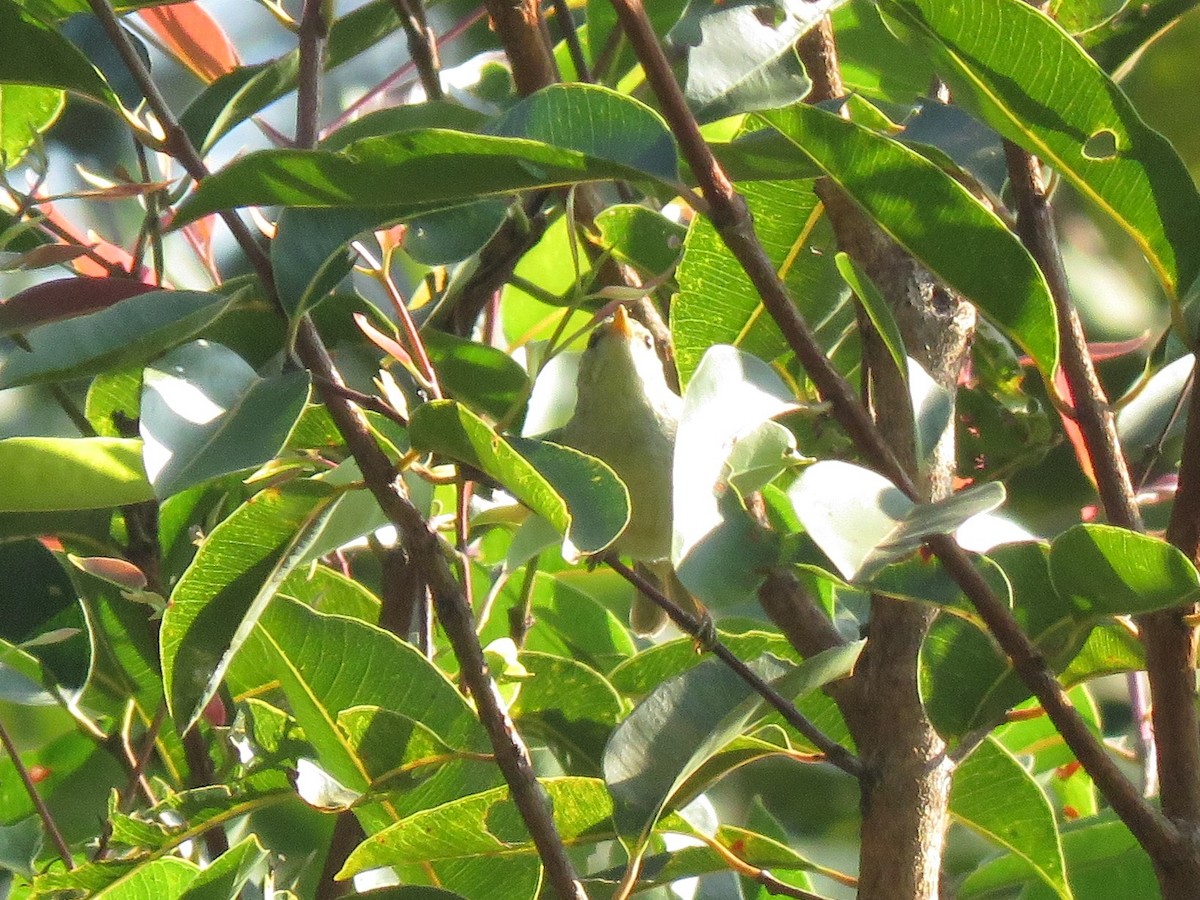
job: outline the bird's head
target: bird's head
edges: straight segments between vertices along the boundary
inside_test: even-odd
[[[601,392],[609,398],[632,394],[635,387],[640,386],[642,395],[653,399],[664,394],[673,394],[666,381],[661,361],[656,352],[653,337],[645,327],[630,317],[623,306],[618,306],[614,314],[597,325],[590,336],[586,350],[581,359],[577,384],[581,396]]]

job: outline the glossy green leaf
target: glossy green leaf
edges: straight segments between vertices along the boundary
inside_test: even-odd
[[[641,849],[653,826],[679,789],[711,756],[761,718],[767,708],[761,697],[719,660],[709,659],[682,675],[663,683],[635,708],[610,739],[604,755],[605,780],[612,794],[618,831],[635,848]],[[788,699],[802,696],[850,673],[864,645],[860,642],[817,654],[795,667],[766,654],[750,666]]]
[[[504,787],[466,797],[438,808],[418,813],[376,834],[353,851],[336,877],[343,880],[363,871],[384,866],[435,864],[481,858],[496,861],[505,856],[525,858],[537,865],[537,851],[509,794],[508,787]],[[561,837],[569,844],[612,836],[612,803],[601,780],[575,777],[548,778],[541,782],[552,804],[555,823]]]
[[[321,614],[293,601],[278,596],[268,607],[230,667],[228,679],[232,691],[260,692],[265,686],[280,686],[306,739],[317,749],[319,765],[346,788],[361,793],[371,788],[371,773],[338,720],[341,712],[362,707],[376,707],[418,722],[451,749],[476,754],[492,750],[475,714],[454,685],[415,648],[390,634],[358,620]],[[401,794],[388,796],[386,804],[369,806],[359,812],[376,828],[412,812],[495,785],[500,777],[494,767],[458,761],[440,767],[436,773]]]
[[[439,382],[448,395],[479,411],[499,420],[507,416],[524,393],[528,383],[526,372],[513,358],[501,350],[476,341],[471,341],[432,329],[426,329],[422,335],[423,342],[438,375]]]
[[[1063,828],[1062,840],[1071,890],[1075,897],[1091,900],[1122,900],[1126,898],[1159,896],[1159,887],[1150,860],[1124,825],[1110,813],[1069,824]],[[1032,872],[1026,860],[1011,853],[984,864],[969,875],[960,887],[958,896],[964,900],[984,896],[1005,888],[1025,886],[1021,896],[1032,900],[1049,900],[1059,895]]]
[[[120,111],[121,104],[104,78],[78,48],[16,0],[3,0],[0,4],[0,84],[19,84],[61,89],[81,94]]]
[[[525,438],[502,437],[467,408],[451,400],[424,404],[413,411],[409,432],[415,449],[439,453],[488,473],[530,509],[547,519],[581,553],[598,553],[621,533],[628,519],[628,497],[625,488],[605,464],[570,448]]]
[[[1124,93],[1059,25],[1023,0],[973,0],[951,3],[941,0],[883,0],[879,6],[891,24],[935,55],[957,101],[963,103],[1004,136],[1026,148],[1048,164],[1128,233],[1147,256],[1169,296],[1176,297],[1188,288],[1200,270],[1200,251],[1193,236],[1200,230],[1200,194],[1181,160],[1166,139],[1145,124]]]
[[[951,533],[972,516],[995,509],[1002,504],[1005,496],[1003,484],[989,482],[961,491],[935,503],[915,504],[886,479],[871,470],[836,460],[826,460],[809,467],[788,491],[796,513],[808,534],[826,554],[847,580],[867,579],[882,566],[914,553],[930,535]]]
[[[696,217],[691,225],[677,274],[680,290],[671,307],[671,327],[680,379],[684,386],[690,381],[705,351],[713,344],[729,344],[770,362],[787,351],[787,345],[746,274],[707,218]],[[854,319],[851,304],[838,302],[845,297],[844,287],[832,261],[833,235],[810,181],[789,181],[739,184],[749,206],[760,241],[823,345],[830,345]]]
[[[145,370],[140,421],[147,472],[160,500],[218,476],[257,467],[272,459],[283,445],[310,396],[307,374],[295,372],[261,379],[241,357],[221,345],[198,341],[173,350]]]
[[[606,89],[577,84],[551,86],[523,100],[494,122],[480,135],[413,123],[446,118],[437,112],[390,122],[408,129],[397,133],[374,133],[385,121],[373,122],[368,136],[348,143],[330,142],[337,152],[323,150],[312,156],[289,157],[284,169],[298,172],[310,164],[338,174],[349,194],[321,199],[291,194],[266,201],[308,208],[286,209],[280,216],[278,237],[272,244],[272,263],[283,304],[294,318],[321,299],[350,269],[349,260],[338,253],[356,234],[407,219],[415,229],[439,219],[442,226],[452,225],[457,216],[469,216],[481,197],[498,195],[502,200],[521,188],[537,187],[559,166],[576,167],[565,183],[593,178],[583,171],[594,165],[609,172],[608,178],[678,180],[675,145],[660,118],[641,104]],[[237,193],[241,175],[216,174],[219,184],[232,179],[228,190]],[[268,170],[273,165],[268,157],[261,158]]]
[[[298,480],[280,489],[267,489],[254,496],[214,529],[174,588],[160,633],[164,685],[172,715],[184,724],[183,730],[190,728],[218,688],[234,655],[248,638],[279,585],[307,549],[317,523],[329,513],[338,492],[321,482]]]
[[[902,378],[907,379],[908,373],[908,365],[903,338],[888,303],[866,273],[843,251],[839,251],[835,257],[838,270],[867,312],[875,329],[883,341]]]
[[[654,180],[670,184],[677,180],[675,145],[661,118],[642,104],[597,86],[559,86],[548,88],[514,108],[486,136],[440,129],[420,129],[356,141],[339,152],[272,150],[251,154],[209,177],[180,208],[174,225],[178,226],[223,208],[257,205],[388,208],[392,219],[429,212],[490,196],[505,196],[521,190],[607,179]]]
[[[973,302],[1017,342],[1047,376],[1053,371],[1057,356],[1057,325],[1048,286],[1036,263],[1002,221],[948,174],[911,149],[824,110],[799,103],[788,108],[756,114],[794,143],[799,153],[813,162],[851,197],[889,235],[952,288]],[[913,214],[914,204],[920,202],[923,215]],[[978,266],[979,259],[990,260],[987,268]]]
[[[1030,692],[983,626],[955,615],[943,615],[936,620],[921,647],[919,685],[926,711],[939,734],[952,742],[976,729],[998,725],[1005,712],[1030,697]],[[997,547],[989,554],[1011,585],[1013,615],[1055,673],[1064,670],[1084,645],[1095,621],[1079,617],[1073,604],[1056,592],[1050,578],[1049,551],[1043,544],[1025,543]]]
[[[142,444],[141,440],[106,438],[58,438],[14,437],[0,441],[0,470],[7,473],[4,490],[0,495],[0,509],[7,512],[36,512],[93,509],[122,506],[151,499],[154,495],[142,464]]]
[[[19,84],[0,84],[0,154],[5,169],[10,169],[17,165],[35,144],[39,136],[55,121],[65,105],[65,95],[61,89]]]
[[[610,249],[618,259],[636,267],[648,277],[660,277],[670,272],[680,258],[686,229],[660,213],[637,204],[615,204],[605,208],[595,218],[595,225],[599,233],[601,246]]]
[[[781,107],[803,99],[812,85],[795,51],[795,43],[825,16],[845,0],[823,0],[816,2],[785,0],[771,6],[724,2],[720,0],[694,0],[668,36],[674,46],[687,49],[688,62],[684,96],[700,121],[712,121],[753,110]]]
[[[200,873],[180,896],[180,900],[225,900],[238,895],[257,867],[268,858],[268,853],[255,835],[251,834],[232,846]]]
[[[1058,537],[1051,546],[1050,571],[1056,589],[1073,603],[1080,617],[1138,614],[1192,602],[1200,589],[1200,577],[1191,561],[1175,547],[1158,538],[1107,525],[1084,524],[1073,527]]]
[[[214,321],[233,302],[229,296],[191,291],[152,291],[125,299],[97,312],[43,325],[27,332],[24,337],[32,350],[27,351],[10,344],[0,357],[0,389],[38,382],[57,381],[94,374],[106,369],[143,363],[167,349],[188,339]]]
[[[1003,847],[1025,861],[1061,900],[1071,900],[1072,894],[1067,884],[1062,846],[1053,811],[1042,789],[1025,768],[994,739],[987,739],[959,764],[955,772],[950,797],[950,813],[954,819]]]

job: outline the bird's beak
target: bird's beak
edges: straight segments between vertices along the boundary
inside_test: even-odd
[[[614,314],[612,322],[613,330],[623,338],[628,339],[632,336],[632,331],[630,327],[630,320],[625,308],[623,305],[618,305]]]

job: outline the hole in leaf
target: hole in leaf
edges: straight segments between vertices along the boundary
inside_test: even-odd
[[[766,27],[777,29],[782,25],[786,17],[785,11],[775,4],[765,4],[753,7],[753,14],[760,24]]]
[[[1114,159],[1117,155],[1118,146],[1116,133],[1110,129],[1098,129],[1091,135],[1084,144],[1082,151],[1085,158],[1092,160],[1105,161]]]

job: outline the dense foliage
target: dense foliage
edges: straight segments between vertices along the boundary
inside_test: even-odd
[[[230,4],[0,0],[0,738],[0,869],[7,896],[225,897],[262,895],[517,898],[563,894],[575,870],[588,896],[853,896],[856,875],[890,855],[931,855],[947,894],[1096,899],[1172,894],[1169,859],[1191,811],[1142,802],[1137,782],[1155,789],[1145,678],[1156,613],[1190,636],[1197,539],[1171,501],[1190,470],[1184,449],[1200,256],[1200,196],[1185,163],[1118,85],[1138,52],[1193,4],[1179,0],[1054,0],[1044,12],[1018,0],[654,0],[648,16],[701,131],[689,132],[627,20],[640,3],[555,0],[525,32],[505,14],[537,4],[397,1]],[[684,397],[673,466],[673,565],[713,617],[644,639],[626,625],[637,573],[605,554],[629,520],[629,493],[606,463],[546,438],[571,415],[575,366],[592,324],[621,302],[654,330]],[[947,844],[883,847],[863,820],[875,781],[904,780],[882,748],[912,725],[926,734],[942,772],[941,802],[888,815],[930,819]],[[1050,178],[1063,231],[1081,237],[1066,259],[1092,344],[1064,329],[1064,283],[1012,181],[1022,159]],[[880,609],[928,610],[905,660],[918,714],[867,697],[891,644],[871,629]],[[908,318],[941,292],[972,304],[963,357],[939,374]],[[1168,735],[1160,723],[1196,699],[1184,650],[1184,692],[1156,705],[1163,784],[1200,779],[1183,761],[1200,735]],[[874,234],[936,288],[901,300],[851,234]],[[858,392],[883,405],[883,384],[899,385],[908,433],[854,426]],[[826,15],[840,55],[832,100],[804,48]],[[815,370],[794,323],[769,300],[775,274],[823,361]],[[703,166],[705,146],[747,203],[746,218]],[[1072,346],[1102,366],[1090,397],[1070,366]],[[1090,403],[1120,443],[1106,458],[1086,422]],[[1138,493],[1132,516],[1105,489],[1123,479]],[[249,64],[268,32],[278,55]]]

